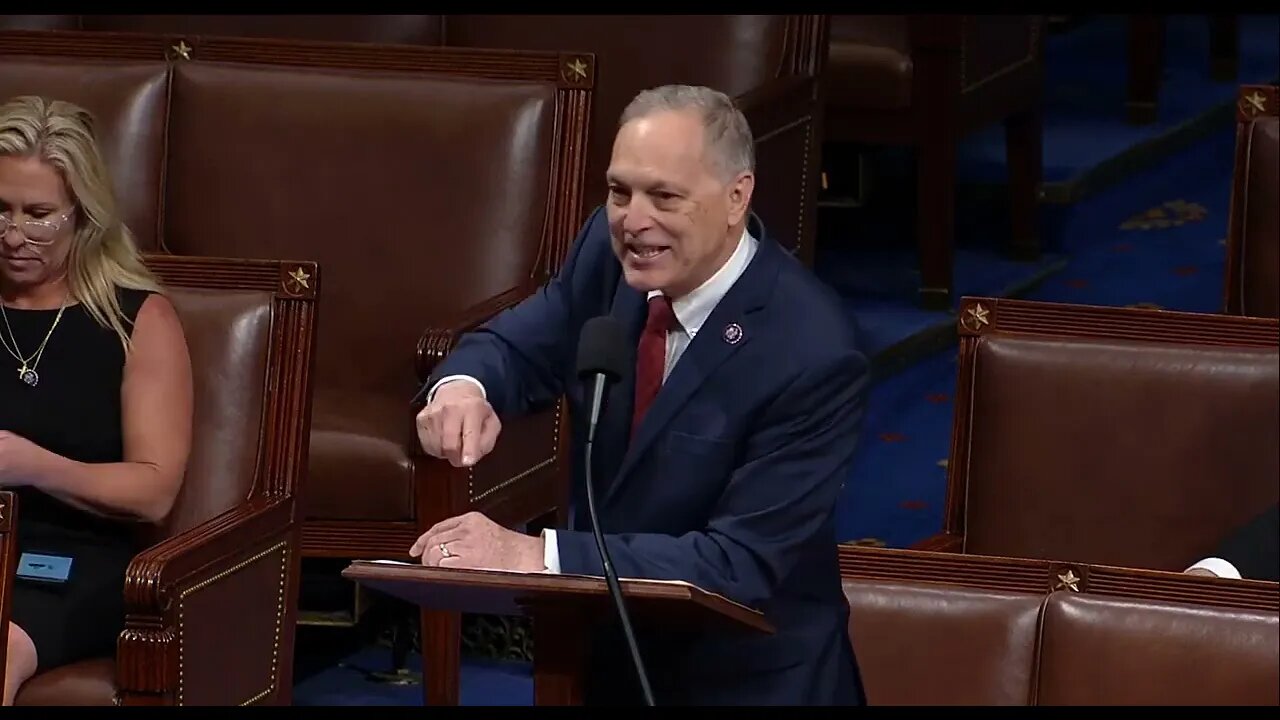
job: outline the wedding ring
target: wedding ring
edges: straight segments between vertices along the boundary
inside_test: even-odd
[[[445,558],[451,557],[452,555],[445,544],[441,543],[438,547],[441,552],[442,556]]]

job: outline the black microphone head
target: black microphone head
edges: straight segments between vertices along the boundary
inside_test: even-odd
[[[625,333],[620,322],[610,315],[603,315],[588,320],[582,328],[578,345],[577,362],[577,370],[579,377],[587,377],[597,374],[604,374],[611,381],[618,381],[626,370],[627,358]]]

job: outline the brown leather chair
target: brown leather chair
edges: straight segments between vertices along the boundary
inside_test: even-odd
[[[128,15],[0,16],[0,26],[79,29],[107,32],[140,32],[182,36],[193,45],[203,37],[255,37],[532,50],[548,52],[585,51],[594,54],[603,73],[596,84],[586,162],[584,220],[590,209],[606,200],[605,176],[619,114],[631,98],[642,89],[671,82],[704,84],[718,88],[737,98],[757,138],[758,183],[753,204],[775,238],[807,262],[812,262],[822,135],[819,77],[826,50],[827,15],[418,15]],[[667,37],[672,51],[653,54],[651,38]]]
[[[1137,569],[845,545],[840,550],[844,588],[851,610],[849,629],[870,705],[938,705],[1277,704],[1280,700],[1280,598],[1276,583],[1212,578]]]
[[[478,509],[502,524],[517,525],[565,511],[568,493],[562,406],[508,424],[495,451],[474,469],[458,469],[420,454],[409,401],[438,360],[461,334],[525,297],[557,269],[580,225],[582,167],[595,66],[591,55],[264,39],[77,32],[0,32],[0,67],[116,60],[167,61],[163,164],[163,249],[185,256],[312,257],[329,266],[324,328],[319,335],[307,497],[303,509],[303,554],[313,558],[402,558],[418,535],[443,518]],[[424,616],[423,649],[430,665],[426,686],[432,705],[457,702],[458,616],[431,613]],[[207,163],[211,147],[219,148],[219,163]]]
[[[125,584],[126,625],[119,638],[116,657],[84,661],[38,674],[23,685],[15,701],[20,705],[189,705],[290,704],[300,549],[297,499],[306,471],[318,279],[314,263],[208,259],[152,255],[146,261],[169,288],[187,337],[195,380],[195,418],[192,450],[183,487],[166,522],[143,535],[144,548],[127,568]]]
[[[1280,317],[1280,180],[1280,87],[1273,85],[1250,85],[1240,87],[1237,104],[1237,134],[1228,228],[1224,310],[1229,314],[1274,318]]]
[[[1280,492],[1276,439],[1280,433],[1280,334],[1277,320],[1127,308],[1093,307],[990,298],[964,298],[959,318],[959,364],[943,532],[918,547],[997,556],[1047,559],[1179,571],[1212,552],[1226,534],[1276,502]]]
[[[1005,124],[1008,157],[1012,238],[1011,253],[1020,258],[1035,258],[1040,252],[1035,220],[1042,172],[1042,16],[832,15],[824,94],[827,102],[824,135],[827,141],[881,145],[905,145],[915,147],[917,168],[916,230],[921,276],[921,303],[932,309],[949,309],[952,303],[957,147],[963,136],[999,120]]]
[[[591,56],[251,40],[204,39],[173,67],[165,207],[167,249],[182,254],[313,256],[330,268],[318,353],[304,549],[307,556],[404,558],[416,537],[441,519],[475,509],[508,526],[566,510],[568,487],[561,439],[562,407],[507,423],[495,452],[471,470],[422,456],[409,401],[435,362],[464,332],[525,297],[559,266],[581,218],[581,166],[593,69]],[[427,612],[423,617],[424,685],[431,705],[457,702],[459,615]],[[221,147],[219,163],[207,163],[208,147]]]
[[[55,30],[72,30],[198,36],[252,37],[434,45],[440,44],[441,16],[428,14],[408,15],[300,14],[190,15],[168,14],[84,15],[65,14],[61,15],[0,15],[0,29]]]
[[[441,15],[358,15],[354,14],[294,15],[287,14],[199,15],[155,14],[103,15],[80,15],[78,30],[207,36],[250,37],[434,45],[439,43]]]
[[[127,223],[143,250],[159,249],[159,233],[161,185],[168,104],[168,67],[162,52],[151,58],[91,58],[48,57],[37,54],[12,55],[22,47],[0,41],[0,99],[29,94],[47,95],[76,103],[93,113],[98,124],[95,129]]]
[[[8,490],[0,490],[0,627],[9,628],[12,601],[11,589],[15,574],[18,557],[16,541],[16,534],[19,505],[16,494]],[[7,667],[7,642],[0,646],[0,678],[4,678]]]
[[[0,29],[41,30],[76,30],[80,28],[82,16],[73,14],[62,14],[58,15],[0,15]]]
[[[1044,593],[968,587],[963,585],[947,586],[919,580],[846,579],[843,586],[851,608],[849,628],[869,705],[1028,705],[1034,689],[1035,645]]]
[[[608,198],[605,177],[620,114],[628,102],[642,89],[670,83],[700,84],[714,87],[735,98],[750,122],[757,145],[758,179],[753,204],[772,236],[808,263],[812,263],[822,138],[820,80],[825,53],[828,15],[471,15],[444,15],[443,43],[447,46],[586,51],[597,56],[598,72],[586,166],[584,207],[592,208]]]
[[[1041,629],[1036,705],[1280,705],[1280,664],[1276,655],[1280,642],[1280,613],[1251,610],[1229,610],[1179,602],[1106,598],[1061,592],[1050,595],[1045,605]]]

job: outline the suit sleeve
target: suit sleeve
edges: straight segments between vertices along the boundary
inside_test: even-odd
[[[829,523],[855,448],[864,407],[867,378],[865,359],[857,353],[850,353],[800,376],[775,402],[747,444],[746,461],[732,473],[705,529],[678,536],[642,533],[605,535],[605,540],[618,577],[683,580],[751,607],[760,607],[796,565],[802,552],[814,542],[835,542],[835,538],[817,537]],[[591,531],[556,531],[562,573],[600,575],[604,574]]]
[[[1243,578],[1261,580],[1276,581],[1280,573],[1280,506],[1273,506],[1266,511],[1258,515],[1223,541],[1217,550],[1216,557],[1224,559],[1232,564]]]
[[[503,311],[481,327],[463,337],[424,385],[423,393],[447,376],[467,376],[480,382],[491,405],[499,416],[521,415],[548,405],[563,395],[565,371],[571,366],[577,342],[576,334],[585,319],[578,317],[575,298],[592,296],[583,294],[600,285],[602,273],[594,271],[593,263],[602,248],[592,247],[593,230],[605,220],[603,210],[597,210],[583,227],[559,273],[536,292],[515,306]]]

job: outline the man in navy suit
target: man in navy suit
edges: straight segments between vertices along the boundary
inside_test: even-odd
[[[1184,572],[1215,577],[1242,578],[1275,582],[1280,579],[1280,504],[1273,504],[1233,531],[1222,540],[1213,556],[1200,560]]]
[[[416,419],[424,451],[459,465],[472,465],[493,448],[504,417],[516,416],[569,397],[576,459],[582,456],[589,395],[575,376],[576,345],[583,323],[594,316],[611,314],[630,330],[636,370],[611,387],[597,431],[593,469],[600,524],[619,577],[683,580],[761,611],[776,629],[775,634],[684,632],[637,623],[636,634],[658,704],[863,704],[862,685],[848,634],[848,606],[841,587],[833,520],[838,495],[851,464],[865,399],[868,367],[836,297],[769,236],[749,210],[754,181],[753,139],[745,118],[726,95],[706,88],[668,86],[640,93],[622,115],[608,172],[608,203],[589,218],[559,275],[531,297],[460,341],[429,384],[428,404]],[[576,509],[573,527],[532,536],[500,527],[477,512],[443,521],[424,534],[410,551],[428,565],[603,575],[585,507],[583,468],[574,467]],[[595,635],[587,686],[588,702],[625,703],[638,699],[629,656],[616,627]]]

